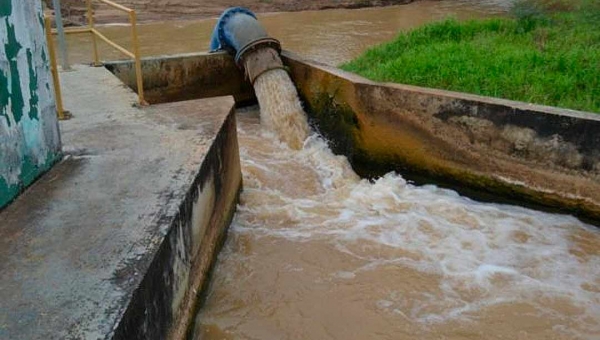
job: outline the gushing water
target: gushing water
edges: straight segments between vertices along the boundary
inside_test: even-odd
[[[242,110],[238,115],[239,133],[245,188],[226,245],[219,258],[205,307],[198,315],[195,339],[600,339],[600,232],[572,217],[539,212],[515,206],[480,203],[435,186],[414,186],[393,172],[373,182],[362,180],[353,172],[346,158],[334,155],[321,137],[309,131],[292,83],[287,75],[277,72],[257,81],[257,95],[261,105],[260,122],[256,110]]]
[[[298,150],[302,147],[304,140],[307,138],[309,130],[305,114],[299,100],[297,91],[288,74],[284,69],[275,69],[266,72],[257,78],[254,84],[256,94],[261,110],[261,124],[277,133],[280,139],[285,142],[293,149]]]

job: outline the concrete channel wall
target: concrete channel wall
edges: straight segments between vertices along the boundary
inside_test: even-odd
[[[347,155],[355,169],[362,176],[375,176],[391,171],[397,171],[407,178],[419,183],[436,183],[479,198],[531,204],[535,206],[573,214],[596,222],[600,221],[600,115],[493,98],[404,85],[376,83],[332,67],[305,60],[288,53],[285,60],[311,118],[320,131],[331,141],[334,152]]]
[[[235,117],[233,108],[220,128],[205,157],[194,181],[179,206],[177,214],[171,219],[165,239],[160,245],[141,282],[133,294],[125,312],[119,322],[112,339],[116,340],[147,339],[185,339],[192,326],[199,297],[204,293],[209,282],[208,275],[217,257],[234,214],[242,184]]]
[[[220,249],[234,213],[241,185],[241,172],[237,141],[235,117],[232,112],[224,123],[205,158],[201,168],[180,206],[179,211],[169,226],[169,232],[157,252],[142,281],[136,290],[115,332],[113,339],[185,339],[189,328],[192,324],[198,298],[208,283],[208,275]]]
[[[152,104],[228,95],[233,95],[237,103],[255,99],[251,84],[244,79],[244,75],[235,64],[234,59],[225,52],[211,53],[185,54],[147,58],[143,58],[143,80],[146,100]],[[137,87],[134,64],[129,61],[117,61],[104,64],[108,69],[137,93]]]
[[[1,0],[0,5],[0,210],[4,207],[41,174],[49,169],[60,157],[60,141],[56,116],[43,21],[41,3],[37,1],[9,0]]]
[[[600,116],[595,114],[459,93],[403,85],[377,83],[332,67],[307,60],[285,51],[284,61],[298,89],[312,123],[329,141],[335,153],[347,155],[357,173],[365,177],[377,176],[390,171],[397,171],[410,180],[420,183],[435,183],[481,199],[522,203],[545,209],[573,214],[596,223],[600,220]],[[247,84],[239,84],[242,79],[231,58],[221,53],[211,54],[199,53],[173,57],[146,59],[143,67],[146,90],[153,94],[154,88],[169,94],[168,98],[156,95],[153,100],[159,102],[183,97],[232,94],[238,98],[251,98]],[[134,86],[131,62],[108,64],[109,69],[130,86]]]

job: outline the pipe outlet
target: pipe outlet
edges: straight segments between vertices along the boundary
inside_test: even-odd
[[[273,69],[284,69],[283,63],[280,58],[281,46],[278,40],[269,37],[264,28],[257,19],[255,14],[248,9],[241,7],[234,7],[226,10],[220,17],[213,31],[210,47],[211,52],[220,51],[224,50],[234,56],[236,64],[243,70],[250,81],[253,84],[257,77],[266,72]]]

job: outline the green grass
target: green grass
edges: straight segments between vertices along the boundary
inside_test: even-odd
[[[427,25],[412,31],[401,34],[393,41],[374,48],[353,61],[343,65],[342,68],[374,80],[409,84],[465,92],[600,113],[600,0],[590,0],[583,8],[552,11],[529,6],[515,8],[516,18],[501,18],[461,22],[451,19]]]

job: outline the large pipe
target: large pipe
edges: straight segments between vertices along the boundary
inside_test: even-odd
[[[244,70],[247,77],[252,84],[262,74],[267,71],[274,69],[285,69],[279,55],[281,48],[279,41],[273,38],[269,37],[264,28],[257,19],[255,14],[248,9],[241,7],[233,7],[226,10],[219,19],[214,29],[211,39],[210,51],[217,51],[224,50],[235,56],[235,60],[237,65]]]

